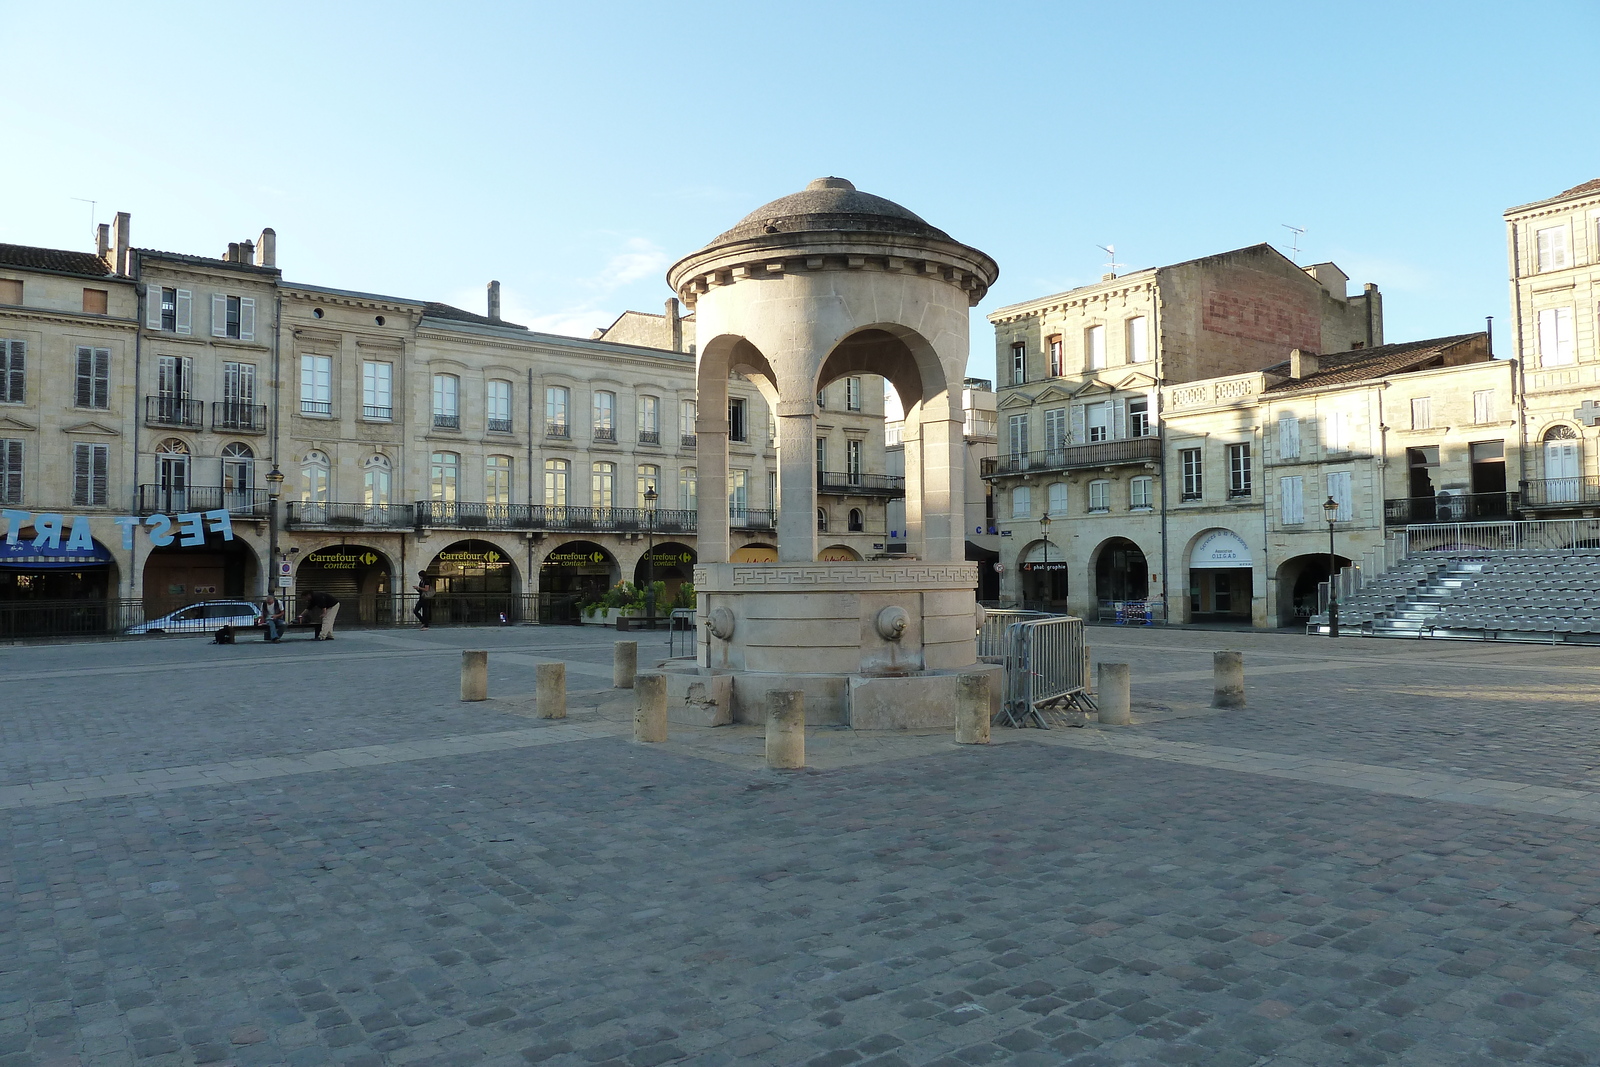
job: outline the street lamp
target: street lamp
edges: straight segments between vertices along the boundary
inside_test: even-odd
[[[1049,567],[1048,552],[1050,543],[1049,538],[1049,528],[1052,520],[1047,510],[1040,520],[1041,534],[1043,541],[1043,584],[1044,600],[1048,603],[1052,601],[1051,592],[1051,581]]]
[[[267,577],[267,592],[275,595],[277,583],[278,557],[278,510],[282,487],[285,477],[274,462],[273,468],[265,477],[268,492],[269,544],[269,573]]]
[[[644,499],[647,513],[647,520],[646,595],[647,625],[652,632],[656,627],[656,606],[654,584],[653,557],[653,532],[655,517],[655,510],[658,494],[653,483],[647,483]]]
[[[1341,505],[1330,495],[1322,506],[1328,524],[1329,538],[1328,563],[1329,575],[1328,628],[1329,636],[1335,638],[1339,636],[1338,606],[1335,580],[1336,564],[1334,549],[1334,524]]]

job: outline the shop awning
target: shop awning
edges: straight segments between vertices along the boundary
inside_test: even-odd
[[[110,565],[113,561],[112,553],[97,542],[92,549],[77,549],[36,547],[28,540],[20,540],[15,546],[0,540],[0,568],[19,570],[64,569],[79,569]]]

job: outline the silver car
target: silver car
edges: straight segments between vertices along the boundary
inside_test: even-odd
[[[243,600],[213,600],[190,605],[166,615],[128,628],[124,633],[131,635],[174,633],[211,633],[227,624],[239,629],[260,626],[261,610],[258,604]]]

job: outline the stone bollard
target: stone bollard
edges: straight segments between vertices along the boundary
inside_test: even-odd
[[[637,674],[635,687],[637,699],[633,736],[635,742],[658,743],[667,741],[667,680],[665,674],[660,672],[646,672]]]
[[[990,674],[962,674],[957,678],[956,713],[956,744],[990,744]]]
[[[536,665],[536,703],[538,717],[545,719],[563,719],[567,717],[567,711],[565,681],[565,663],[544,663]]]
[[[616,641],[614,647],[614,688],[630,689],[634,687],[637,670],[637,641]]]
[[[482,701],[488,698],[488,652],[480,650],[462,650],[462,657],[460,683],[460,701]]]
[[[1214,694],[1212,706],[1219,708],[1235,708],[1245,706],[1244,670],[1242,652],[1229,650],[1214,652]]]
[[[768,693],[769,705],[766,729],[765,752],[766,763],[769,769],[799,769],[805,766],[804,694],[800,691],[774,691]]]
[[[1123,663],[1103,663],[1098,665],[1098,720],[1101,724],[1118,725],[1127,725],[1131,722],[1130,701],[1130,665]]]

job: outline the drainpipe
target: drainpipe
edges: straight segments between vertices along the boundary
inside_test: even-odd
[[[1158,464],[1160,473],[1161,497],[1160,528],[1163,613],[1167,625],[1172,624],[1171,611],[1168,521],[1169,508],[1166,451],[1167,439],[1164,414],[1164,374],[1163,367],[1164,345],[1160,328],[1159,273],[1152,289],[1152,332],[1156,340],[1155,359],[1157,433],[1159,446]]]
[[[1508,225],[1511,254],[1511,282],[1513,289],[1513,311],[1515,322],[1515,370],[1512,383],[1515,413],[1518,429],[1518,489],[1525,492],[1528,470],[1528,444],[1525,371],[1526,351],[1524,344],[1524,322],[1521,287],[1519,283],[1521,256],[1519,234],[1515,223]]]
[[[138,281],[142,271],[142,263],[138,251],[130,251],[128,267],[120,263],[114,267],[129,270],[134,282],[136,301],[135,358],[135,396],[133,400],[133,424],[131,438],[132,483],[130,487],[130,513],[137,514],[138,474],[139,437],[142,378],[142,334],[146,323],[148,297],[147,288]],[[139,539],[135,536],[129,558],[129,572],[126,577],[129,600],[133,598],[138,565],[137,561]]]

